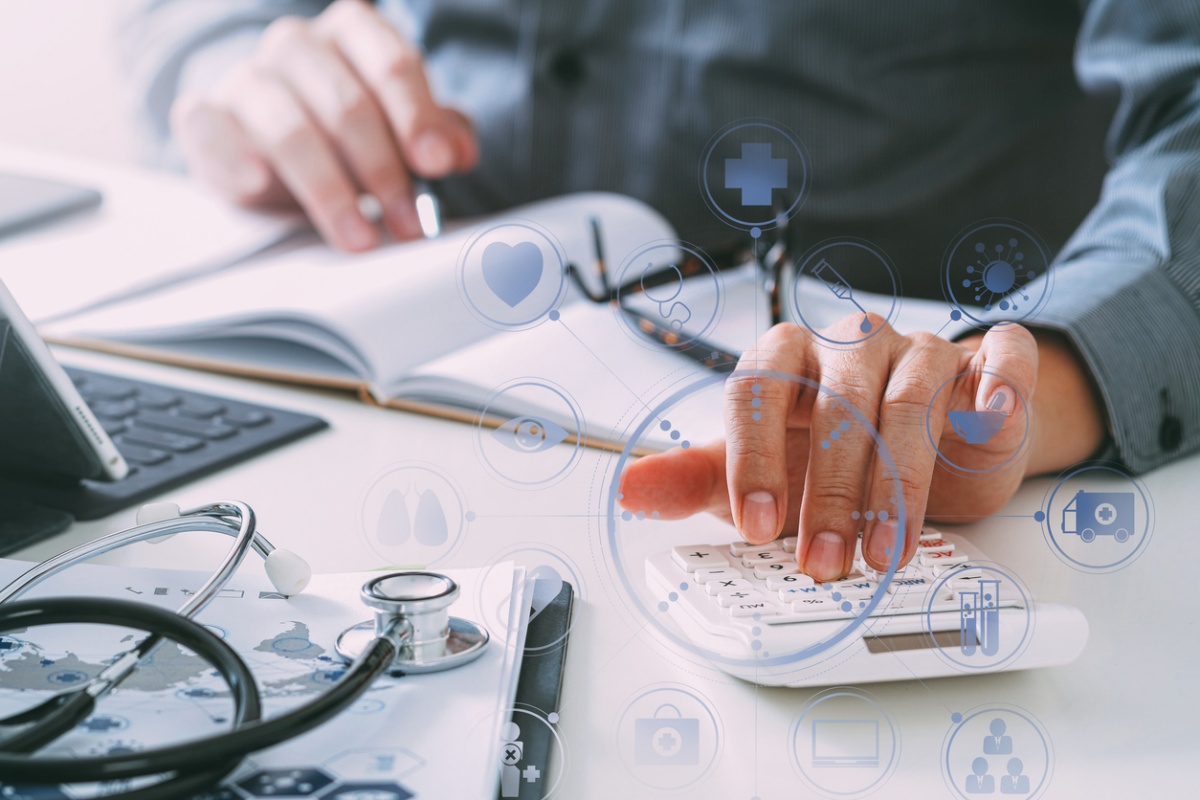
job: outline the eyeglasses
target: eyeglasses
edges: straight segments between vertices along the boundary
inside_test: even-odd
[[[654,299],[649,293],[655,289],[676,282],[681,286],[685,281],[710,275],[710,267],[720,271],[738,268],[751,263],[755,263],[759,285],[768,297],[772,325],[782,321],[782,284],[785,271],[792,266],[790,226],[780,210],[769,245],[752,238],[731,241],[705,252],[710,263],[706,263],[688,247],[678,249],[684,257],[678,261],[649,267],[633,278],[619,285],[613,285],[607,270],[601,225],[598,218],[591,218],[594,254],[594,271],[601,287],[598,293],[584,279],[581,269],[570,263],[566,269],[568,276],[579,290],[593,303],[612,305],[629,318],[635,328],[652,340],[689,358],[707,369],[719,372],[731,372],[737,363],[741,354],[729,352],[699,338],[682,335],[680,331],[628,305],[626,299],[642,294]]]

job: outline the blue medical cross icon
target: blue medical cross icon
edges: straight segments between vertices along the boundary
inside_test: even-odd
[[[663,730],[659,737],[659,743],[661,751],[667,753],[672,752],[676,749],[678,740],[676,735],[673,731],[667,730]]]
[[[1103,505],[1096,513],[1098,519],[1105,523],[1111,522],[1116,511],[1109,505]]]
[[[725,158],[725,189],[739,189],[741,193],[741,203],[745,206],[771,206],[773,189],[787,188],[787,159],[771,157],[771,143],[743,143],[741,149],[741,158]]]

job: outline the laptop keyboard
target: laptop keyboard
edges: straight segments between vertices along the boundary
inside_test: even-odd
[[[66,371],[131,468],[128,477],[116,482],[85,480],[68,485],[32,485],[22,488],[33,502],[68,511],[78,519],[98,518],[327,427],[327,423],[316,417],[266,406],[66,366]]]

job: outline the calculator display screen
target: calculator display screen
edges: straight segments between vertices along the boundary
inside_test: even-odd
[[[864,639],[868,652],[874,654],[914,650],[957,647],[961,645],[961,632],[958,630],[937,631],[932,634],[923,632],[887,635],[883,636],[865,636]]]

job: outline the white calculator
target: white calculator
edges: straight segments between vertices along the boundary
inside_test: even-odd
[[[841,581],[820,584],[797,570],[795,536],[763,545],[741,543],[683,545],[647,557],[646,574],[649,590],[683,643],[728,673],[761,685],[819,686],[902,680],[1045,667],[1069,663],[1083,651],[1089,628],[1082,612],[1071,606],[1036,602],[1017,577],[991,561],[961,537],[925,528],[913,561],[888,579],[862,562],[860,540],[852,572]]]

